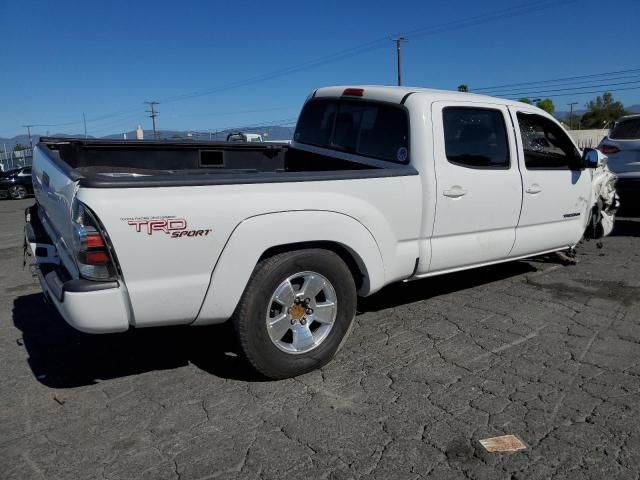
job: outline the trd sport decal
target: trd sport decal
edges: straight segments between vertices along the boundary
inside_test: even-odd
[[[212,232],[212,228],[206,229],[187,229],[187,223],[186,219],[168,216],[162,217],[147,217],[121,218],[122,221],[126,221],[129,225],[133,227],[137,233],[141,233],[145,232],[147,235],[151,235],[155,232],[161,232],[173,238],[194,237],[207,236]]]

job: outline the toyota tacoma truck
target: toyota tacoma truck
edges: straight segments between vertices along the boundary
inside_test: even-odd
[[[332,358],[348,334],[355,315],[357,296],[369,296],[392,282],[407,281],[573,248],[590,227],[605,235],[611,229],[596,225],[606,213],[612,220],[615,207],[614,176],[607,171],[605,157],[594,149],[582,153],[559,123],[540,109],[518,102],[465,93],[403,87],[345,86],[316,89],[304,104],[290,145],[232,142],[130,141],[42,138],[34,151],[33,176],[36,204],[27,210],[26,238],[44,294],[70,325],[84,332],[103,333],[169,325],[206,325],[232,321],[243,354],[253,367],[270,379],[294,376],[322,366]]]

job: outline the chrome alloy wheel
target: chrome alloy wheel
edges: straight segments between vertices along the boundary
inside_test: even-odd
[[[269,337],[276,347],[287,353],[294,354],[306,353],[316,348],[326,339],[333,327],[337,313],[337,297],[333,287],[326,277],[315,272],[305,271],[290,276],[283,281],[275,290],[268,305],[266,315],[266,321]]]

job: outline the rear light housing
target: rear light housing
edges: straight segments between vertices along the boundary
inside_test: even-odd
[[[360,88],[355,88],[349,87],[344,90],[342,94],[344,96],[349,96],[362,97],[364,93],[364,89]]]
[[[117,271],[112,249],[108,241],[108,236],[94,214],[81,202],[75,201],[73,211],[73,248],[76,262],[81,277],[90,280],[103,281],[116,279]]]
[[[601,143],[598,147],[598,150],[602,153],[606,155],[613,154],[620,152],[620,150],[617,146],[611,145],[609,145]]]

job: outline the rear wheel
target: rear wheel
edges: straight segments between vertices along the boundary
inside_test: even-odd
[[[233,322],[244,355],[253,367],[267,377],[277,379],[295,376],[323,366],[335,355],[350,329],[356,308],[356,292],[353,277],[345,262],[335,253],[320,249],[309,249],[280,254],[262,261],[257,265],[234,314]]]
[[[12,199],[22,199],[26,198],[27,194],[27,188],[22,185],[14,185],[9,189],[9,193]]]

